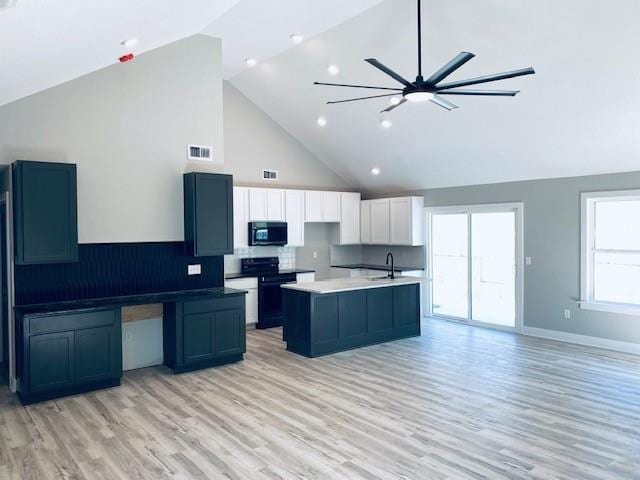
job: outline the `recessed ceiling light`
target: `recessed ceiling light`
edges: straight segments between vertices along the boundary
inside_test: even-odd
[[[324,127],[327,125],[327,121],[325,117],[321,116],[317,118],[317,122],[318,126],[323,127]]]
[[[380,168],[376,167],[375,167],[371,169],[371,174],[376,176],[380,174],[381,172]]]
[[[390,104],[394,106],[396,106],[400,104],[401,100],[401,98],[396,96],[390,98]]]
[[[246,57],[245,62],[248,65],[246,66],[252,67],[256,66],[258,62],[257,61],[255,58],[247,58]]]
[[[132,47],[138,44],[138,39],[136,38],[130,38],[120,42],[121,45],[125,47]]]
[[[336,65],[330,65],[328,68],[328,72],[329,74],[334,76],[339,74],[340,70],[339,69]]]
[[[295,44],[299,44],[304,40],[304,36],[302,34],[298,33],[295,33],[290,35],[290,40]]]
[[[381,122],[381,126],[386,129],[388,129],[392,127],[393,123],[388,119],[382,119]]]

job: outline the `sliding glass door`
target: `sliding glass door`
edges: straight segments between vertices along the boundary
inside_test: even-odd
[[[521,266],[521,204],[494,205],[436,208],[428,210],[428,263],[431,283],[429,309],[430,315],[447,317],[474,323],[509,329],[519,329],[521,322],[521,281],[519,273]]]

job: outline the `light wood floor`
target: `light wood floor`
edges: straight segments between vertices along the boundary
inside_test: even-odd
[[[492,479],[513,478],[604,480],[640,478],[640,357],[552,342],[436,321],[424,326],[424,336],[312,360],[287,353],[279,340],[279,330],[249,332],[246,362],[174,377],[161,367],[126,373],[121,387],[23,408],[8,392],[0,392],[0,478],[166,479],[170,478],[221,479]]]

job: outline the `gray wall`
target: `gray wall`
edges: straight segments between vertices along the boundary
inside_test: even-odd
[[[331,224],[317,223],[305,223],[305,246],[296,248],[296,268],[306,268],[315,270],[316,276],[316,280],[321,280],[330,278],[331,246],[335,226]],[[313,258],[314,251],[317,255],[317,258]]]
[[[223,103],[220,40],[201,35],[196,35],[141,55],[134,62],[114,65],[0,108],[0,163],[8,164],[17,159],[69,162],[78,164],[79,242],[173,241],[183,239],[181,175],[184,171],[208,168],[201,163],[187,161],[187,143],[212,145],[216,159],[223,161]]]
[[[640,343],[640,318],[636,316],[581,310],[577,304],[580,294],[580,192],[632,189],[640,189],[640,172],[628,173],[506,183],[486,185],[425,190],[411,193],[425,196],[425,206],[439,206],[512,202],[524,202],[524,240],[525,256],[532,256],[532,266],[525,266],[524,289],[524,327],[533,327],[628,342]],[[563,319],[563,309],[571,309],[571,319]]]

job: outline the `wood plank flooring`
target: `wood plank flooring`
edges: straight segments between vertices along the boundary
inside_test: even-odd
[[[176,376],[161,367],[126,373],[122,387],[24,407],[3,388],[0,397],[0,479],[343,479],[579,479],[583,480],[640,479],[640,357],[475,328],[441,321],[425,322],[423,336],[310,360],[284,351],[279,330],[249,331],[247,360],[239,364]]]

